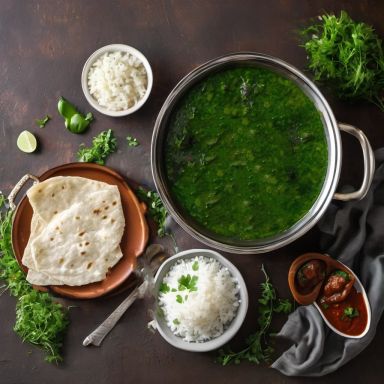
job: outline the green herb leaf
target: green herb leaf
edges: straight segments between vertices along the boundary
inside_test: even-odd
[[[168,284],[164,283],[161,283],[159,290],[161,292],[165,294],[169,292],[170,292],[170,288]]]
[[[49,115],[47,115],[42,119],[38,119],[37,118],[36,123],[40,128],[44,128],[47,123],[51,118]]]
[[[136,192],[139,198],[143,201],[148,204],[148,213],[151,218],[155,221],[158,227],[157,233],[159,237],[162,237],[169,234],[166,231],[166,220],[168,214],[157,192],[144,190],[142,187],[139,187]]]
[[[359,312],[357,308],[355,308],[348,306],[350,307],[346,307],[344,310],[342,318],[346,318],[347,317],[351,319],[359,316]]]
[[[195,261],[192,265],[192,270],[194,271],[198,271],[199,267],[198,261]]]
[[[196,285],[198,280],[198,276],[192,276],[189,274],[187,275],[182,275],[178,280],[179,285],[178,287],[179,291],[188,290],[191,292],[192,291],[197,291],[197,287]]]
[[[137,147],[139,144],[138,140],[132,136],[127,136],[126,139],[129,147]]]
[[[91,147],[85,147],[84,144],[81,144],[77,155],[78,160],[82,162],[91,162],[99,164],[104,165],[107,157],[111,154],[117,150],[117,141],[111,129],[107,131],[102,131],[100,134],[93,138],[92,145]]]
[[[244,360],[255,364],[268,363],[272,360],[274,349],[270,344],[270,334],[269,330],[272,320],[273,312],[288,314],[292,309],[292,305],[289,301],[278,298],[275,289],[271,283],[269,277],[264,268],[263,265],[261,269],[266,280],[261,285],[262,291],[258,309],[258,319],[259,329],[248,337],[246,341],[246,347],[238,352],[234,352],[229,346],[219,350],[218,362],[224,366],[233,363],[238,364]]]
[[[302,34],[305,40],[304,46],[309,59],[309,68],[315,73],[315,80],[330,86],[341,99],[363,99],[375,104],[384,112],[384,101],[382,91],[384,87],[384,58],[382,41],[377,35],[372,27],[362,22],[358,22],[351,19],[347,12],[341,11],[339,18],[332,14],[325,14],[320,17],[320,22],[313,25],[303,30]]]
[[[65,332],[69,323],[67,310],[57,303],[53,301],[49,294],[35,291],[30,284],[26,281],[24,272],[21,269],[14,256],[11,242],[12,212],[6,209],[6,199],[0,193],[0,278],[5,281],[10,292],[14,296],[18,298],[16,309],[16,321],[14,329],[23,340],[36,345],[44,349],[47,353],[46,360],[50,362],[58,362],[62,360],[60,353]]]
[[[180,325],[180,322],[177,318],[173,320],[173,323],[176,325]]]
[[[176,297],[176,301],[181,304],[182,302],[183,304],[183,299],[181,295],[177,295]]]
[[[350,277],[349,274],[344,271],[340,270],[335,270],[337,271],[333,271],[332,274],[335,275],[342,277],[346,282],[350,281]]]

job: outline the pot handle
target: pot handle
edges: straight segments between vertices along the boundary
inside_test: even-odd
[[[34,181],[33,183],[34,185],[38,183],[39,183],[39,179],[37,177],[30,174],[25,174],[19,181],[15,186],[8,196],[8,200],[9,204],[11,210],[15,210],[16,208],[14,201],[18,193],[22,188],[25,184],[30,179]]]
[[[371,185],[373,179],[375,168],[375,160],[373,151],[369,142],[367,138],[363,132],[359,129],[353,126],[347,124],[339,123],[339,129],[352,135],[357,138],[361,146],[363,154],[364,164],[364,175],[362,184],[359,190],[349,193],[335,193],[333,198],[336,200],[346,201],[353,200],[360,200],[365,197]]]

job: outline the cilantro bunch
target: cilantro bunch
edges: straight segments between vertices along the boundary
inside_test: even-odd
[[[382,41],[377,35],[372,27],[362,22],[355,22],[345,11],[341,11],[340,16],[325,14],[319,17],[319,22],[303,30],[302,34],[305,41],[304,45],[309,61],[309,67],[314,73],[316,80],[330,86],[340,98],[353,100],[362,99],[375,104],[384,112],[384,96],[383,92],[384,82],[384,58]]]
[[[262,292],[259,300],[258,315],[258,321],[259,329],[254,333],[250,335],[246,341],[247,346],[239,352],[235,352],[229,347],[220,350],[219,353],[218,362],[224,366],[229,364],[232,362],[238,364],[243,360],[258,364],[263,363],[268,363],[271,361],[274,350],[270,343],[269,339],[271,335],[269,331],[274,313],[278,313],[289,314],[292,310],[292,303],[286,299],[281,299],[277,297],[276,289],[273,286],[263,265],[261,269],[265,277],[265,281],[261,285]]]
[[[83,144],[81,144],[79,149],[77,155],[78,160],[82,162],[91,162],[103,165],[105,164],[106,158],[117,150],[117,141],[111,129],[107,131],[102,131],[100,134],[93,138],[92,146],[88,148]]]

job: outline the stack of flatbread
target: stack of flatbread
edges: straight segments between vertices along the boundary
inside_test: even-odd
[[[27,193],[33,212],[30,237],[23,256],[22,262],[28,269],[27,279],[31,284],[42,285],[69,285],[74,286],[83,285],[102,280],[106,277],[107,271],[118,262],[122,256],[120,245],[124,230],[125,221],[119,192],[116,186],[80,177],[53,177],[32,187]]]

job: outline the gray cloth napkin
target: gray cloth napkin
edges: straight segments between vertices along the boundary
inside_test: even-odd
[[[320,222],[319,227],[322,233],[320,240],[321,249],[326,253],[348,265],[357,274],[365,288],[369,298],[372,312],[371,329],[363,339],[352,339],[344,338],[334,333],[326,326],[317,310],[312,305],[299,307],[295,312],[291,314],[278,335],[289,339],[295,343],[273,363],[272,367],[289,376],[323,376],[336,370],[359,354],[374,338],[376,328],[384,308],[384,147],[375,152],[377,167],[372,186],[364,200],[331,205]]]

